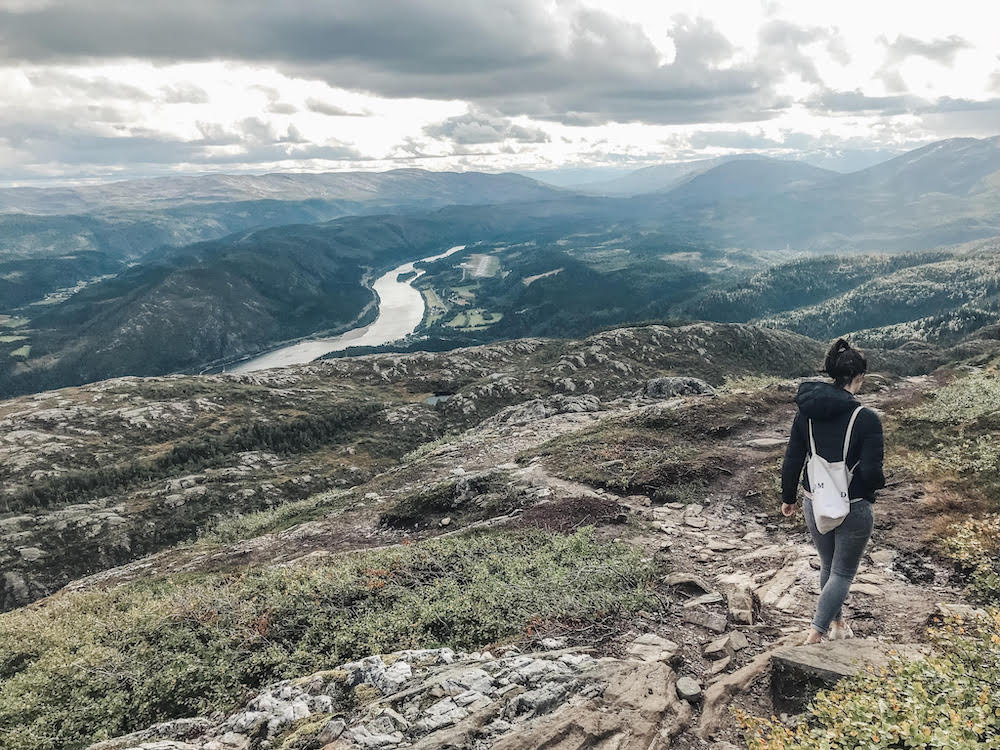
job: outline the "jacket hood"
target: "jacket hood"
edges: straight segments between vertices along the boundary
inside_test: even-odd
[[[808,418],[819,421],[832,419],[847,411],[852,411],[860,405],[856,398],[846,390],[830,383],[817,381],[808,381],[800,385],[795,401],[802,413]]]

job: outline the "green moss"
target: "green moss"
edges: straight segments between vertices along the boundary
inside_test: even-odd
[[[322,730],[325,725],[334,717],[330,714],[317,714],[297,720],[285,734],[281,741],[280,750],[318,750],[320,745],[315,738]]]
[[[70,593],[0,616],[0,746],[7,750],[72,750],[167,719],[233,708],[247,691],[272,681],[317,672],[368,654],[439,645],[470,650],[520,633],[533,618],[597,618],[657,607],[652,568],[632,546],[597,542],[586,530],[567,537],[537,532],[475,534],[344,556],[333,563],[141,583],[106,591]]]
[[[358,685],[354,688],[353,695],[356,705],[363,706],[378,700],[382,695],[380,691],[372,685],[367,683],[363,683]]]

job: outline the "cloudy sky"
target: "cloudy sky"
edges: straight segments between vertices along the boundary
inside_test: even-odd
[[[1000,134],[1000,13],[981,0],[956,0],[931,4],[885,0],[756,2],[752,0],[327,0],[0,0],[0,181],[8,184],[203,171],[343,170],[406,167],[489,171],[641,166],[749,150],[806,159],[822,166],[849,170],[939,138]]]

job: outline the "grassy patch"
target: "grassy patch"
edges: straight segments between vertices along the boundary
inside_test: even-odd
[[[544,458],[551,470],[563,477],[624,494],[646,493],[658,501],[690,499],[689,495],[708,481],[696,459],[699,449],[691,444],[679,444],[669,436],[658,435],[654,431],[618,422],[612,422],[552,439],[530,453]]]
[[[0,327],[5,328],[17,328],[28,324],[29,320],[27,318],[5,315],[0,315]]]
[[[789,395],[778,388],[770,388],[750,393],[740,392],[687,404],[678,408],[648,409],[635,417],[605,420],[585,429],[558,437],[520,455],[521,461],[540,455],[555,473],[566,478],[625,494],[646,494],[656,502],[693,501],[703,496],[710,484],[731,475],[733,460],[719,443],[734,433],[745,430],[767,416],[774,407],[787,402]]]
[[[71,750],[166,719],[232,708],[252,689],[277,679],[306,674],[368,654],[439,645],[468,649],[515,636],[534,618],[597,618],[657,607],[653,568],[628,544],[598,543],[584,530],[568,537],[535,532],[480,534],[447,538],[385,550],[346,555],[331,564],[251,571],[236,575],[150,582],[106,591],[68,594],[0,617],[0,746],[8,750]]]
[[[1000,378],[994,370],[970,373],[953,380],[904,411],[891,424],[891,439],[904,449],[893,453],[896,464],[934,487],[935,509],[939,515],[932,527],[931,539],[939,551],[953,561],[966,578],[968,595],[983,601],[1000,602],[1000,475]]]
[[[14,358],[21,358],[26,359],[30,356],[31,346],[29,345],[24,345],[20,347],[11,351],[10,356]]]
[[[380,523],[391,528],[414,530],[438,525],[439,521],[446,517],[459,518],[464,521],[473,521],[497,516],[528,505],[530,500],[524,491],[511,483],[508,476],[502,471],[485,475],[464,477],[438,483],[401,497],[381,514]]]
[[[463,330],[480,330],[500,321],[503,317],[502,313],[493,313],[477,308],[457,313],[454,318],[444,324],[446,326]]]
[[[0,335],[0,343],[14,343],[27,340],[27,336],[5,335]]]
[[[968,496],[978,496],[994,508],[1000,507],[1000,378],[995,371],[972,373],[958,378],[927,395],[922,402],[904,411],[893,424],[893,438],[908,450],[900,456],[903,466],[917,475]]]
[[[235,515],[221,519],[211,528],[202,534],[198,539],[211,543],[230,543],[271,533],[275,533],[302,523],[324,517],[335,511],[342,509],[353,497],[347,492],[334,490],[296,501],[286,502],[276,507],[241,515]]]

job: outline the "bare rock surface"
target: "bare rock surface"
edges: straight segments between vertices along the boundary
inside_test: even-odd
[[[276,748],[294,732],[298,742],[314,738],[336,748],[401,747],[524,750],[549,746],[557,740],[563,748],[641,749],[668,746],[670,738],[686,728],[692,709],[677,697],[673,670],[661,660],[595,658],[583,651],[569,649],[495,657],[489,653],[456,654],[449,649],[403,651],[386,656],[373,656],[310,676],[278,683],[263,689],[241,709],[218,720],[195,718],[164,723],[140,732],[91,746],[89,750],[247,750],[264,740]]]

